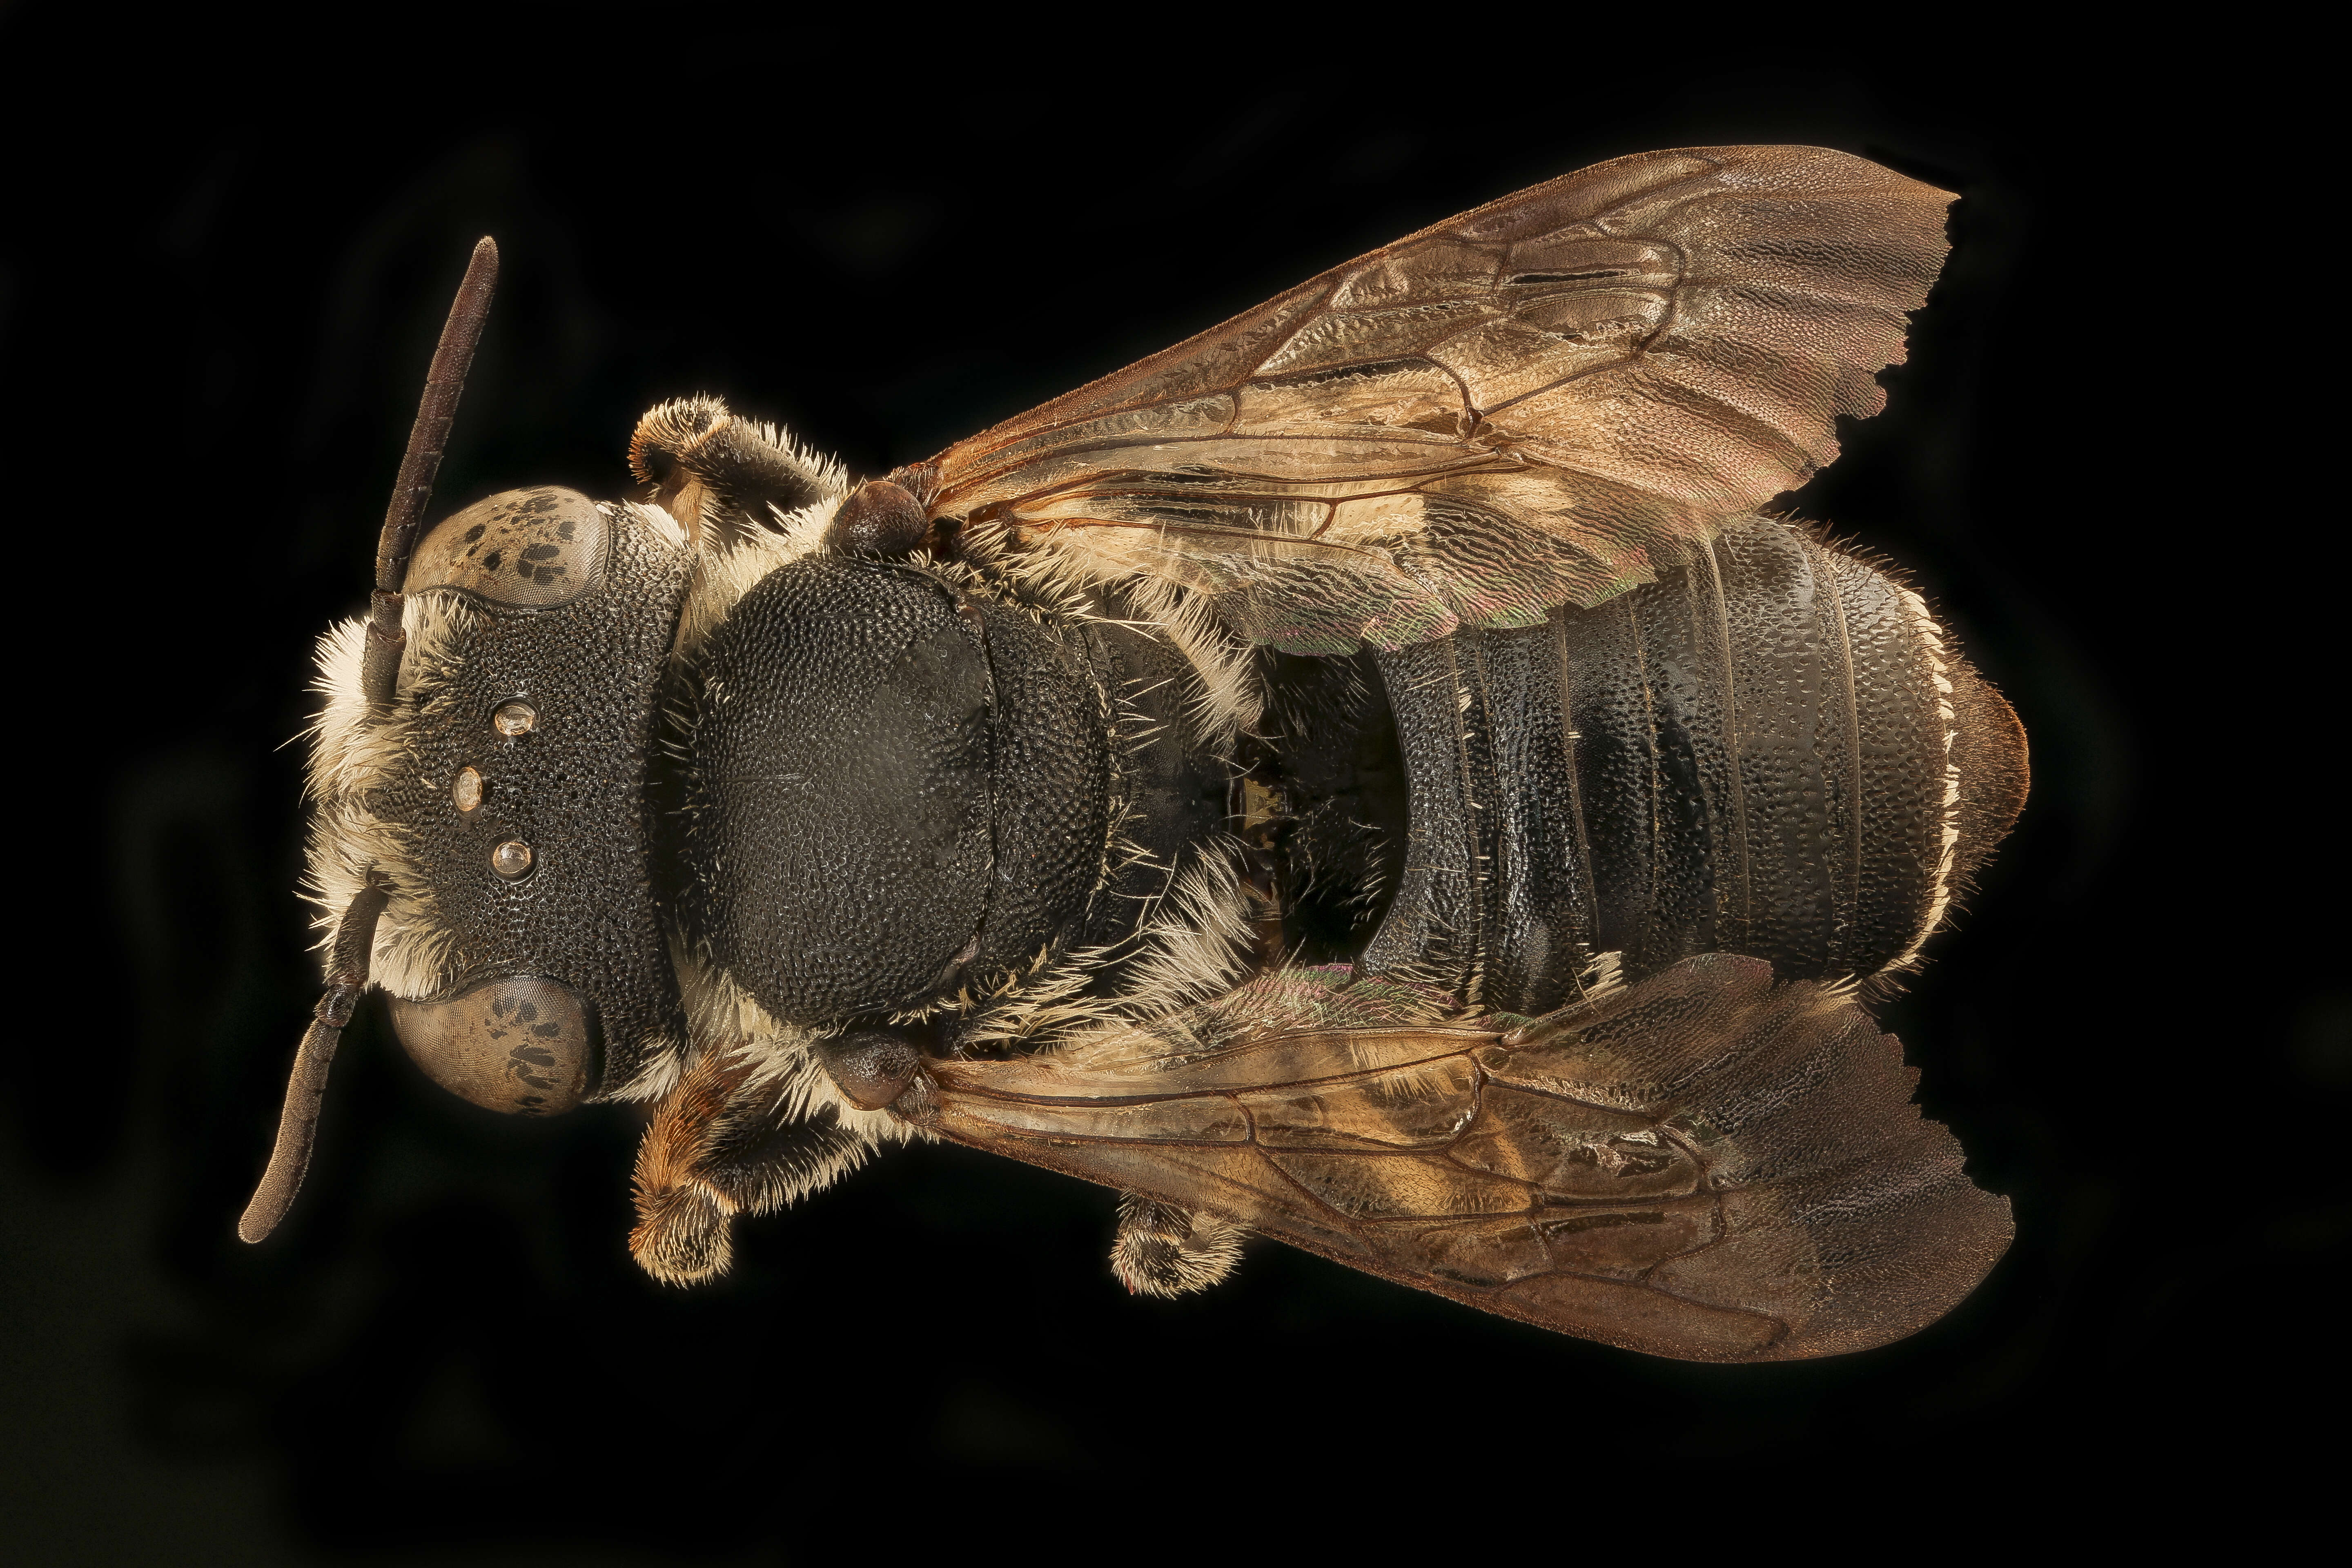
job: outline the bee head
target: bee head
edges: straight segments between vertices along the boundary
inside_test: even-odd
[[[334,627],[320,645],[320,715],[312,731],[308,891],[322,910],[327,988],[298,1058],[275,1152],[239,1233],[256,1241],[275,1226],[300,1183],[331,1053],[360,994],[372,987],[388,992],[394,1032],[419,1067],[444,1088],[493,1110],[544,1115],[622,1090],[677,1037],[677,993],[652,889],[645,786],[665,667],[690,573],[686,536],[664,513],[548,487],[504,492],[462,509],[419,534],[435,468],[496,273],[495,247],[479,245],[442,339],[378,551],[371,613]]]
[[[658,511],[596,503],[567,489],[537,488],[492,495],[435,523],[411,557],[401,585],[403,650],[388,698],[378,701],[365,688],[369,622],[354,618],[322,640],[320,685],[327,702],[313,739],[310,883],[330,922],[371,882],[386,894],[369,952],[368,980],[389,994],[391,1019],[403,1046],[426,1075],[465,1099],[495,1110],[551,1115],[629,1079],[676,1030],[675,984],[651,889],[645,785],[666,659],[688,575],[683,538]]]

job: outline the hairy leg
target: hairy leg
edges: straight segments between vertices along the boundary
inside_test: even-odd
[[[1231,1223],[1131,1193],[1124,1193],[1118,1204],[1119,1223],[1110,1258],[1115,1275],[1131,1293],[1171,1297],[1200,1290],[1224,1279],[1238,1261],[1244,1230]]]
[[[634,1186],[639,1222],[629,1238],[632,1254],[648,1273],[670,1285],[694,1284],[725,1272],[731,1260],[731,1226],[735,1215],[768,1213],[834,1179],[860,1162],[871,1144],[839,1126],[830,1106],[796,1120],[786,1117],[787,1079],[755,1076],[755,1063],[743,1053],[709,1049],[700,1055],[657,1109],[637,1153]]]

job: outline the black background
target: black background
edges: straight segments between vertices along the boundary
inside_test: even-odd
[[[1873,19],[1747,37],[1620,22],[1169,14],[940,33],[902,16],[810,32],[785,13],[556,5],[442,16],[402,6],[345,39],[32,5],[0,16],[12,80],[5,320],[16,674],[20,952],[5,1110],[0,1471],[12,1560],[599,1562],[820,1555],[839,1532],[1178,1550],[1263,1507],[1309,1531],[1538,1538],[1613,1519],[1648,1533],[1768,1480],[1789,1517],[1814,1519],[1890,1465],[1948,1521],[2057,1485],[2077,1499],[2268,1450],[2262,1401],[2335,1369],[2335,1330],[2309,1290],[2347,1234],[2340,1179],[2322,1180],[2351,1082],[2352,991],[2292,889],[2340,882],[2340,851],[2306,834],[2336,668],[2293,641],[2299,607],[2338,564],[2279,518],[2299,434],[2256,365],[2293,297],[2234,65],[1985,24],[1868,48]],[[2020,1239],[1988,1283],[1940,1324],[1885,1350],[1813,1364],[1724,1369],[1654,1361],[1510,1325],[1262,1243],[1226,1286],[1180,1304],[1131,1301],[1108,1275],[1108,1194],[959,1149],[900,1151],[788,1214],[740,1226],[735,1273],[691,1294],[653,1286],[625,1255],[635,1112],[609,1107],[541,1124],[480,1113],[425,1084],[364,1008],[338,1060],[317,1163],[289,1225],[260,1248],[233,1238],[316,984],[298,879],[299,751],[311,638],[362,603],[375,531],[440,317],[472,239],[496,234],[506,273],[439,485],[437,509],[525,482],[623,494],[626,433],[653,401],[708,389],[875,474],[1148,353],[1407,230],[1597,159],[1657,147],[1745,140],[1844,147],[1958,192],[1954,255],[1890,398],[1801,502],[1911,573],[2022,714],[2034,743],[2034,798],[1934,966],[1886,1015],[1984,1184],[2013,1198]]]

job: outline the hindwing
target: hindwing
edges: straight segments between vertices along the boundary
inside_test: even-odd
[[[1653,1354],[1713,1362],[1799,1359],[1864,1349],[1908,1334],[1945,1313],[1990,1270],[2012,1235],[2007,1202],[1969,1184],[1956,1139],[1916,1111],[1899,1046],[1847,999],[1810,982],[1774,984],[1769,963],[1717,953],[1689,958],[1634,985],[1510,1029],[1466,1025],[1289,1028],[1166,1055],[1141,1041],[1006,1061],[936,1061],[910,1105],[930,1129],[950,1139],[1251,1227],[1370,1273],[1547,1328]]]

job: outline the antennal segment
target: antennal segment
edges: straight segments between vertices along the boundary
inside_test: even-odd
[[[272,1154],[253,1196],[238,1223],[238,1236],[247,1243],[261,1242],[281,1222],[299,1188],[310,1157],[328,1074],[341,1033],[367,984],[370,957],[378,920],[388,901],[388,890],[372,877],[354,898],[338,925],[333,946],[333,963],[327,985],[301,1042],[291,1072]]]
[[[499,262],[495,240],[486,236],[476,245],[430,364],[425,391],[396,479],[379,541],[361,685],[372,709],[381,710],[392,702],[404,642],[401,586],[425,510],[467,372],[489,308]]]

